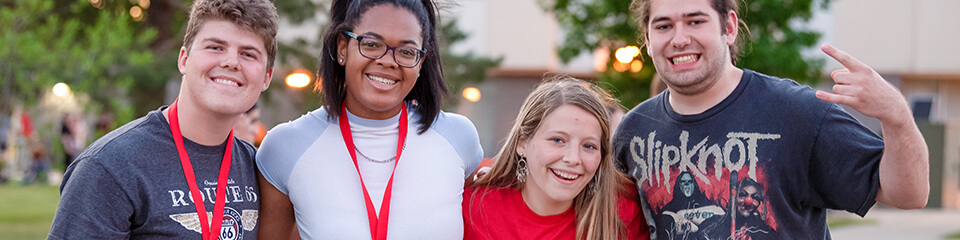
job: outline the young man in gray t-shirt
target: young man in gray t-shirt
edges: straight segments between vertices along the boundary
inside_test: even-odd
[[[259,204],[259,194],[254,163],[255,147],[232,136],[231,129],[241,114],[252,106],[270,83],[276,51],[277,14],[274,5],[267,0],[197,0],[192,7],[183,46],[179,53],[178,67],[183,77],[178,99],[168,107],[162,107],[109,133],[82,152],[66,171],[61,188],[61,198],[48,239],[181,239],[201,237],[205,239],[232,239],[255,238]]]

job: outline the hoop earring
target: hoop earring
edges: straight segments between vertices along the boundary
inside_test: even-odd
[[[527,166],[526,159],[523,155],[522,153],[519,153],[520,158],[518,162],[518,166],[516,172],[517,179],[520,183],[524,183],[527,171]]]

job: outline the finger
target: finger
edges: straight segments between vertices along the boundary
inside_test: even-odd
[[[817,91],[816,93],[816,97],[822,100],[843,105],[848,105],[848,107],[851,103],[855,102],[855,98],[848,96],[841,95],[837,94],[828,93],[823,91]]]
[[[820,47],[822,51],[839,62],[840,64],[854,72],[864,70],[870,69],[869,67],[855,58],[849,55],[841,50],[834,47],[828,44],[824,44]]]
[[[836,70],[831,73],[831,79],[833,79],[835,83],[842,84],[849,84],[849,81],[845,81],[850,72],[848,69],[844,68],[845,69],[840,69]]]
[[[860,89],[860,87],[851,85],[846,85],[838,84],[833,86],[832,91],[833,89],[833,94],[837,95],[850,96],[854,96]]]

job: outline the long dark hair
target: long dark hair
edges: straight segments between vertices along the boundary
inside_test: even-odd
[[[420,76],[413,88],[403,100],[414,104],[416,112],[421,115],[419,133],[425,132],[432,124],[441,110],[442,98],[446,96],[448,92],[443,76],[440,58],[438,40],[436,36],[437,14],[436,4],[431,0],[334,0],[330,10],[330,21],[323,38],[323,42],[317,75],[322,79],[322,84],[315,84],[315,91],[321,92],[324,107],[331,118],[338,118],[346,95],[345,82],[345,67],[338,64],[336,55],[338,40],[344,36],[342,32],[352,30],[358,24],[362,14],[371,8],[383,4],[390,4],[409,11],[418,19],[422,30],[421,34],[426,52],[420,71]]]

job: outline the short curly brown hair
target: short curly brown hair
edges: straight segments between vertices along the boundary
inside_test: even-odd
[[[241,28],[252,32],[261,38],[265,46],[267,53],[267,70],[273,67],[277,51],[276,35],[278,30],[278,23],[279,19],[276,8],[269,0],[196,0],[192,6],[184,38],[184,46],[188,52],[197,34],[207,20],[212,19],[220,19],[232,22]]]

